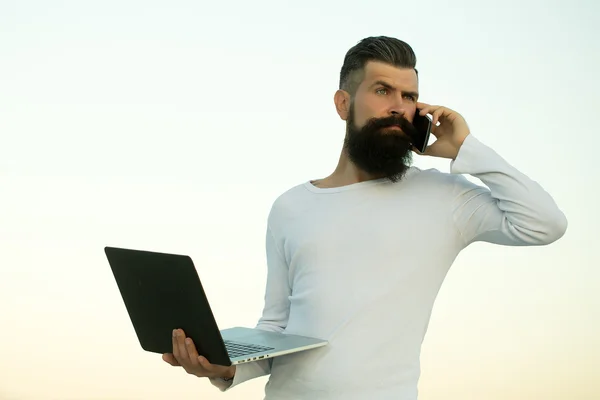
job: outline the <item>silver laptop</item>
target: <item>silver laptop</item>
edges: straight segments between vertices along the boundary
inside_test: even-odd
[[[192,260],[189,256],[112,247],[105,247],[105,253],[141,347],[147,351],[161,354],[172,353],[172,330],[181,328],[188,337],[192,338],[199,354],[207,358],[213,364],[229,366],[312,349],[327,345],[327,341],[320,339],[262,330],[254,328],[237,327],[219,330],[207,298]]]

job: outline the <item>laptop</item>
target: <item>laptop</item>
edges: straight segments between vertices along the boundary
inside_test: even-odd
[[[183,329],[187,337],[192,338],[199,354],[207,358],[210,363],[225,366],[235,365],[312,349],[324,346],[329,342],[320,339],[245,327],[235,327],[219,330],[214,316],[193,262],[190,256],[112,247],[105,247],[105,253],[141,347],[146,351],[161,354],[173,352],[172,331],[178,328]]]

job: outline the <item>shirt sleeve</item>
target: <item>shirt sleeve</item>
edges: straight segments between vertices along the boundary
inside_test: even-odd
[[[276,332],[283,332],[287,325],[289,314],[291,287],[289,283],[288,267],[282,251],[270,228],[267,228],[266,241],[267,275],[263,313],[257,324],[256,328]],[[246,381],[270,374],[273,359],[266,359],[237,365],[234,380],[227,382],[221,379],[210,379],[211,383],[223,392],[227,391]]]
[[[481,241],[510,246],[529,246],[550,244],[563,236],[567,228],[567,219],[550,195],[537,183],[513,167],[495,152],[470,134],[465,140],[456,159],[451,162],[451,174],[468,174],[481,180],[488,188],[470,182],[463,176],[457,176],[454,185],[453,215],[455,224],[466,245],[476,241]]]

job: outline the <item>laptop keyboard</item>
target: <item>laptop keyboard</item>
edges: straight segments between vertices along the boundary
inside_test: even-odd
[[[274,348],[237,342],[229,340],[223,340],[230,358],[233,358],[248,355],[265,351],[273,350]]]

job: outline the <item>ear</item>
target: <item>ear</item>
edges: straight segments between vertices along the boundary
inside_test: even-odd
[[[336,109],[338,114],[342,120],[347,120],[350,108],[351,102],[351,97],[349,93],[343,90],[337,90],[334,96],[334,101]]]

